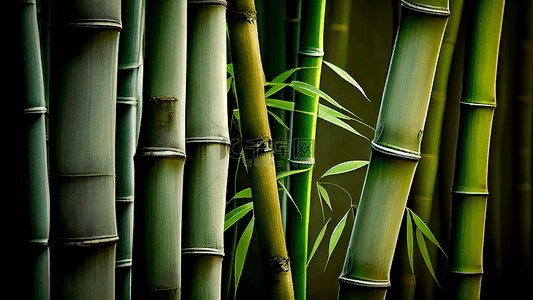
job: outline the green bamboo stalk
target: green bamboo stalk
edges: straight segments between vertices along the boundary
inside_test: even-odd
[[[450,239],[450,257],[448,270],[449,276],[449,299],[479,299],[482,273],[482,259],[486,205],[488,196],[487,183],[488,158],[492,121],[496,104],[496,95],[495,91],[497,62],[504,5],[504,1],[495,1],[474,1],[469,8],[469,28],[466,40],[465,60],[463,92],[461,100],[460,122],[454,180],[452,191],[452,221]]]
[[[298,208],[293,205],[287,205],[287,226],[286,231],[288,252],[291,258],[295,295],[296,299],[306,299],[309,219],[312,179],[312,167],[314,163],[314,146],[316,134],[317,115],[319,98],[297,93],[295,99],[295,110],[309,112],[310,114],[297,113],[293,115],[291,135],[291,156],[289,160],[291,170],[298,170],[309,169],[309,171],[292,175],[291,179],[290,192]],[[324,44],[323,38],[324,32],[326,1],[322,0],[315,1],[307,1],[302,4],[302,14],[298,63],[300,67],[314,67],[308,69],[298,70],[297,80],[308,83],[319,88]]]
[[[438,57],[449,12],[447,1],[402,1],[401,18],[383,94],[375,137],[372,143],[371,156],[343,270],[339,278],[340,284],[339,299],[384,299],[389,282],[392,259],[409,191],[420,155],[420,146]]]
[[[516,230],[514,246],[517,251],[515,255],[520,266],[520,281],[524,284],[529,284],[532,278],[530,273],[531,269],[532,233],[532,211],[533,207],[532,200],[532,170],[533,132],[532,128],[533,122],[533,23],[531,16],[533,12],[533,3],[529,1],[520,1],[519,12],[517,16],[517,23],[518,27],[516,57],[517,61],[515,94],[513,101],[513,141],[514,147],[513,170],[517,176],[514,182],[513,200],[515,208],[513,214],[515,219],[513,226]]]
[[[428,225],[430,220],[439,156],[439,150],[448,81],[456,41],[462,13],[463,0],[452,0],[450,4],[450,15],[445,32],[437,65],[433,87],[421,147],[422,152],[408,198],[407,206]],[[423,293],[422,299],[431,299],[434,280],[429,273],[421,256],[415,257],[415,269],[413,274],[408,261],[407,252],[396,255],[395,260],[404,260],[400,264],[404,267],[400,268],[401,273],[397,279],[399,284],[395,288],[400,299],[413,299],[416,285],[419,293]],[[406,250],[406,242],[405,235],[401,235],[398,242],[397,251]],[[418,285],[413,277],[416,273],[422,276],[416,276]]]
[[[326,23],[325,44],[326,49],[334,49],[334,51],[329,51],[325,53],[325,59],[330,62],[343,69],[345,69],[348,56],[348,46],[349,32],[351,8],[352,0],[334,0],[328,2]]]
[[[18,120],[20,173],[20,192],[16,193],[20,198],[16,200],[20,206],[19,212],[22,214],[19,241],[21,259],[22,277],[18,279],[26,284],[26,288],[19,290],[16,296],[25,299],[50,299],[49,250],[48,246],[49,230],[49,202],[50,198],[48,176],[45,118],[46,113],[43,74],[41,60],[40,40],[37,21],[37,11],[35,1],[18,1],[16,13],[17,23],[17,34],[14,42],[15,50],[15,65],[17,101],[18,111],[21,115]]]
[[[134,216],[133,261],[135,261],[135,269],[132,279],[132,297],[140,299],[179,299],[181,290],[181,234],[183,177],[185,158],[186,49],[187,41],[187,1],[146,1],[145,50],[143,99],[143,116],[137,149],[134,159],[135,165],[135,189],[136,205]]]
[[[266,298],[277,299],[293,299],[294,295],[289,260],[285,243],[279,202],[272,144],[264,94],[264,82],[257,34],[255,6],[252,0],[236,0],[229,2],[228,24],[234,73],[237,81],[236,85],[242,130],[243,147],[248,166],[248,172],[253,198],[256,229],[258,236],[262,262],[264,292]]]
[[[121,0],[121,12],[123,16],[123,28],[119,44],[118,70],[117,107],[116,154],[116,200],[117,222],[119,240],[117,244],[116,265],[116,299],[131,299],[132,244],[133,238],[134,180],[134,164],[133,160],[137,142],[137,111],[140,97],[138,85],[139,70],[142,63],[141,49],[142,41],[142,16],[143,0]]]
[[[117,238],[115,206],[115,141],[117,74],[119,34],[121,28],[120,1],[92,1],[52,1],[51,6],[51,65],[50,92],[50,168],[51,198],[50,205],[51,297],[55,299],[113,299],[115,290],[115,253]]]
[[[224,227],[226,192],[230,146],[227,111],[226,56],[226,1],[196,0],[188,2],[188,55],[186,131],[186,144],[188,157],[185,169],[184,199],[183,210],[187,212],[183,217],[183,244],[182,248],[183,264],[183,283],[182,298],[187,299],[221,299],[222,259],[224,255]]]

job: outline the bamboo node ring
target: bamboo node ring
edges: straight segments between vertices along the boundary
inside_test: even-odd
[[[233,11],[233,19],[234,19],[241,22],[247,22],[251,24],[257,19],[257,11],[253,10],[255,11],[240,12],[238,11]]]

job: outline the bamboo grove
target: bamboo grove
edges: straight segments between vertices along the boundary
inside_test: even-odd
[[[519,298],[517,285],[531,283],[532,225],[533,31],[533,1],[475,0],[114,0],[20,0],[7,2],[4,19],[8,74],[3,81],[4,89],[14,95],[3,101],[15,119],[4,118],[5,192],[5,219],[8,277],[6,283],[20,299],[449,299]]]

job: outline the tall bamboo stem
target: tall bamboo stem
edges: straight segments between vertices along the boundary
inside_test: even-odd
[[[503,0],[495,1],[474,1],[469,8],[469,28],[466,41],[465,60],[463,91],[461,103],[458,144],[454,180],[452,191],[452,224],[450,238],[449,283],[449,299],[478,299],[480,295],[480,289],[482,273],[482,260],[486,206],[488,196],[487,183],[488,158],[492,121],[496,104],[496,96],[495,91],[497,63],[504,4]]]
[[[264,288],[265,297],[275,299],[293,299],[294,295],[289,260],[285,243],[279,202],[272,144],[264,94],[264,83],[257,32],[255,6],[252,0],[236,0],[229,2],[228,23],[231,47],[231,53],[235,75],[242,130],[243,147],[248,166],[248,172],[253,198],[255,219],[262,261]]]
[[[188,20],[188,55],[186,131],[187,162],[185,168],[184,202],[183,209],[186,213],[183,218],[183,283],[182,298],[187,299],[221,299],[222,259],[224,255],[224,227],[226,190],[230,147],[227,110],[226,73],[226,1],[197,0],[189,1]]]
[[[389,282],[392,259],[409,191],[420,155],[420,146],[438,57],[449,12],[447,1],[402,1],[401,18],[383,94],[375,137],[372,143],[372,152],[346,258],[343,270],[339,278],[340,284],[339,299],[384,299]]]
[[[296,299],[306,299],[309,218],[312,180],[312,167],[314,163],[314,146],[316,135],[317,114],[319,98],[297,93],[295,99],[295,110],[309,112],[310,114],[297,113],[293,115],[291,135],[291,143],[290,170],[297,170],[310,169],[305,172],[291,175],[290,193],[295,201],[297,208],[292,205],[287,206],[287,226],[286,230],[287,240],[287,245],[292,264],[293,279]],[[326,1],[322,0],[315,1],[307,1],[302,4],[302,14],[298,63],[300,67],[314,67],[308,69],[298,70],[297,79],[319,88],[324,44],[323,38],[324,32]]]
[[[117,244],[116,267],[116,299],[131,299],[131,281],[132,259],[134,192],[134,164],[133,159],[137,142],[137,113],[140,97],[138,84],[143,82],[138,80],[140,66],[142,62],[141,52],[142,40],[142,16],[143,0],[121,0],[121,12],[123,16],[123,29],[119,45],[117,104],[116,158],[116,199],[117,221],[119,240]]]
[[[187,4],[186,0],[164,1],[146,1],[145,50],[143,96],[143,116],[135,159],[135,199],[133,251],[133,260],[135,264],[132,279],[132,297],[139,299],[179,299],[181,290],[181,234],[183,177],[185,158],[185,115],[187,20]]]
[[[51,219],[50,230],[51,272],[51,296],[55,299],[113,299],[115,290],[115,253],[117,238],[115,206],[115,141],[117,74],[119,34],[121,28],[120,1],[87,1],[52,1],[51,6],[51,31],[50,126]]]
[[[35,1],[19,1],[17,9],[17,34],[15,42],[15,70],[17,85],[17,99],[18,111],[21,115],[18,121],[19,142],[20,180],[21,185],[18,202],[21,207],[17,211],[22,214],[19,246],[21,251],[21,257],[23,278],[18,279],[29,285],[16,295],[25,299],[50,299],[49,250],[48,246],[49,230],[49,202],[50,198],[49,189],[46,140],[45,117],[46,109],[40,44]]]
[[[334,0],[328,2],[326,23],[325,44],[326,49],[335,49],[335,51],[329,51],[325,53],[325,59],[343,69],[345,69],[348,56],[348,46],[351,6],[352,0]]]

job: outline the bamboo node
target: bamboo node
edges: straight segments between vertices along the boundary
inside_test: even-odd
[[[243,150],[245,153],[245,157],[248,159],[256,158],[260,155],[275,151],[274,150],[272,140],[270,137],[261,137],[259,138],[250,139],[244,141],[245,145],[244,144]]]
[[[402,6],[408,9],[418,12],[432,15],[445,17],[449,17],[450,13],[449,7],[441,7],[424,4],[408,2],[407,0],[401,0],[401,6]]]
[[[207,5],[212,4],[217,5],[221,5],[227,7],[227,1],[225,0],[189,0],[188,3],[189,4],[194,4]]]
[[[150,98],[150,101],[154,101],[156,105],[157,103],[158,105],[158,101],[178,101],[178,98],[177,98],[173,96],[154,96]]]
[[[391,285],[390,281],[372,281],[353,278],[349,278],[341,276],[337,279],[341,282],[344,283],[351,285],[355,285],[374,288],[386,288],[390,286]]]
[[[314,47],[301,47],[298,52],[298,54],[314,57],[322,57],[324,56],[324,52],[322,49]]]
[[[255,11],[240,12],[238,11],[233,11],[232,18],[237,21],[243,22],[247,22],[251,24],[257,19],[257,11],[253,10]]]
[[[384,154],[397,157],[415,161],[419,161],[421,157],[419,154],[412,152],[407,151],[409,150],[397,148],[393,148],[388,145],[384,146],[377,143],[373,141],[371,141],[371,145],[372,149]]]
[[[282,257],[278,255],[275,255],[275,256],[268,258],[267,265],[269,274],[271,274],[273,278],[277,277],[281,272],[288,272],[290,269],[290,259],[287,257]]]

